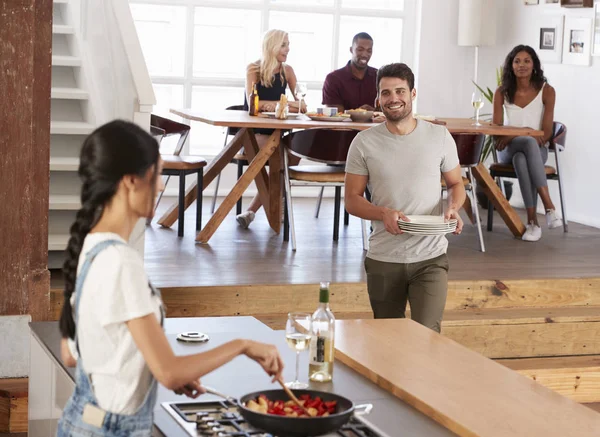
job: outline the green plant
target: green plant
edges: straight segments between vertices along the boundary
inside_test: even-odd
[[[494,140],[492,136],[488,135],[485,140],[481,155],[480,162],[485,162],[489,156],[492,152],[494,145]],[[493,100],[494,92],[487,86],[485,90],[479,85],[473,81],[473,83],[486,99],[489,101],[490,105],[493,105]],[[497,86],[500,86],[502,77],[502,67],[498,67],[496,70],[496,80]],[[491,120],[492,113],[482,115],[488,119],[488,121]]]

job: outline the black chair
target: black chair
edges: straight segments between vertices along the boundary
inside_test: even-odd
[[[475,194],[476,190],[475,180],[472,174],[472,168],[479,164],[485,137],[483,134],[452,134],[456,144],[460,166],[466,170],[467,176],[462,178],[463,184],[470,201],[472,213],[474,220],[474,225],[477,227],[480,247],[481,252],[485,252],[485,248],[479,215],[479,211]],[[446,189],[445,181],[442,177],[442,191]]]
[[[172,154],[174,156],[179,156],[186,142],[190,132],[190,126],[155,114],[151,114],[150,125],[150,132],[156,139],[159,144],[159,148],[164,138],[175,136],[179,136],[179,138],[175,148]],[[161,191],[158,196],[155,206],[155,212],[157,208],[165,191]],[[167,186],[171,175],[167,175],[164,185]],[[148,224],[151,222],[148,219]]]
[[[555,157],[556,168],[548,165],[545,166],[545,172],[548,180],[556,180],[558,181],[564,232],[568,232],[568,226],[564,188],[561,176],[559,152],[565,151],[567,128],[563,123],[554,121],[553,126],[553,136],[550,140],[549,148],[549,152],[553,152]],[[517,177],[514,167],[510,164],[500,164],[496,162],[490,166],[490,173],[492,177],[500,179],[500,186],[503,191],[504,185],[501,181],[501,178],[511,178],[516,179]],[[487,230],[492,232],[493,226],[493,212],[494,208],[490,201],[488,201],[488,213]],[[494,149],[494,158],[497,162],[495,151]]]
[[[339,240],[339,224],[341,201],[341,189],[344,185],[345,170],[343,165],[346,161],[349,148],[358,131],[343,129],[306,129],[288,134],[281,140],[284,148],[284,176],[286,203],[286,208],[284,232],[284,241],[289,241],[290,227],[292,238],[292,249],[296,251],[296,244],[294,218],[291,191],[291,186],[335,186],[334,232],[333,237],[334,241]],[[305,165],[289,166],[288,152],[300,158],[328,165]]]

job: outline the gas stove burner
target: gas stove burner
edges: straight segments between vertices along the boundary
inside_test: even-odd
[[[239,413],[237,406],[226,401],[217,401],[215,402],[199,402],[163,403],[162,406],[169,414],[186,432],[190,437],[202,437],[206,436],[223,437],[278,437],[258,430],[247,423]],[[362,418],[358,419],[353,417],[348,423],[336,432],[331,433],[323,437],[389,437],[377,429]]]

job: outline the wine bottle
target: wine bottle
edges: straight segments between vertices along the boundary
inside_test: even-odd
[[[327,382],[332,380],[334,360],[335,318],[329,307],[329,282],[320,282],[319,306],[312,316],[312,337],[309,352],[309,380],[317,382]]]

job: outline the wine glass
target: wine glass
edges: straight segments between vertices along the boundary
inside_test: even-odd
[[[481,92],[477,89],[473,92],[471,101],[473,108],[474,108],[476,113],[474,126],[482,126],[482,125],[479,121],[479,112],[482,107],[483,107],[484,103],[483,96]]]
[[[307,93],[307,84],[302,82],[298,82],[296,85],[296,95],[300,97],[299,106],[299,113],[303,112],[302,111],[302,103]]]
[[[296,352],[296,361],[295,378],[293,382],[286,383],[286,386],[292,389],[304,389],[308,387],[308,384],[299,381],[299,366],[300,352],[308,349],[311,340],[312,320],[311,314],[307,313],[295,313],[293,312],[288,314],[288,317],[286,325],[286,341],[289,347]]]

